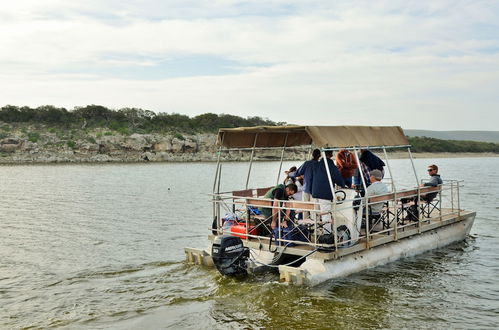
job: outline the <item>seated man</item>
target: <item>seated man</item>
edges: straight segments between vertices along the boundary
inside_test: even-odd
[[[387,194],[389,193],[389,191],[385,184],[381,182],[383,175],[380,170],[375,169],[369,172],[370,178],[370,184],[366,190],[366,196],[375,196]],[[370,204],[369,211],[369,224],[370,224],[369,228],[372,229],[373,222],[380,218],[380,214],[383,207],[384,202],[380,202],[376,203]]]
[[[438,166],[433,164],[429,165],[427,170],[430,177],[429,181],[421,185],[421,187],[437,187],[437,186],[442,184],[444,182],[443,181],[438,173]],[[438,193],[437,192],[433,192],[425,195],[420,198],[424,200],[430,202],[435,198]]]
[[[273,188],[269,189],[263,198],[269,199],[273,199],[272,208],[261,208],[262,215],[265,217],[265,228],[262,234],[264,235],[272,233],[271,229],[269,229],[269,223],[270,221],[270,226],[273,230],[277,226],[278,214],[279,209],[280,205],[280,201],[289,199],[289,197],[296,193],[298,189],[295,184],[289,184],[285,186],[283,184],[279,184]],[[287,221],[284,220],[289,218],[289,210],[286,212],[282,212],[281,222],[281,226],[287,227]]]
[[[438,166],[434,164],[429,165],[427,170],[430,177],[429,181],[425,183],[420,185],[420,187],[436,187],[439,185],[443,184],[443,181],[438,173]],[[411,205],[408,210],[408,214],[404,220],[418,221],[419,219],[418,202],[418,198],[416,195],[412,200],[414,201],[414,205]],[[420,197],[421,200],[428,202],[430,202],[437,196],[438,192],[430,192],[432,193],[422,194]]]

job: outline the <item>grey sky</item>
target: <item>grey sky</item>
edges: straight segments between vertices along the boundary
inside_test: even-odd
[[[36,106],[48,104],[70,108],[90,104],[100,104],[111,108],[138,107],[159,112],[175,112],[192,115],[210,112],[262,117],[299,124],[399,125],[403,127],[439,130],[498,130],[496,124],[499,120],[499,3],[495,1],[232,1],[225,0],[169,1],[67,1],[55,0],[35,1],[20,0],[0,6],[0,105],[10,104]]]

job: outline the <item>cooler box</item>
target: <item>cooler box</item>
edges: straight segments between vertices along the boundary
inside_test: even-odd
[[[240,224],[232,225],[230,228],[230,234],[233,236],[240,237],[241,239],[245,239],[247,238],[246,231],[246,224],[244,223],[238,223]],[[250,225],[248,231],[249,235],[257,235],[257,231],[254,226]]]

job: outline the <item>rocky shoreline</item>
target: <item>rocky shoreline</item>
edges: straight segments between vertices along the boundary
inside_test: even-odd
[[[128,135],[102,128],[90,130],[48,128],[43,126],[17,126],[4,123],[0,123],[0,164],[53,163],[104,163],[169,162],[216,161],[218,157],[217,136],[212,134],[183,135],[179,133],[163,134],[156,133],[150,134],[134,134]],[[250,159],[250,152],[238,152],[232,151],[222,153],[221,159],[236,161]],[[265,151],[257,156],[254,160],[271,160],[280,159],[280,152],[272,151]],[[286,159],[304,159],[304,152],[294,152],[286,154]]]
[[[216,145],[216,134],[183,135],[178,133],[166,134],[138,134],[126,135],[106,129],[76,130],[49,128],[42,126],[17,126],[0,122],[0,164],[55,163],[123,163],[146,162],[179,162],[216,161],[218,157],[218,149]],[[487,157],[498,157],[496,153],[468,153],[464,154],[448,153],[414,153],[415,158]],[[242,161],[250,159],[250,151],[232,151],[222,153],[222,160]],[[255,160],[280,160],[280,151],[265,151],[257,153]],[[285,160],[303,160],[307,158],[305,151],[285,152]],[[389,158],[407,158],[407,152],[400,152],[389,153]]]

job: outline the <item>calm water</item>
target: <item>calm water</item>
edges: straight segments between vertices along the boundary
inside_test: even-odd
[[[211,207],[208,194],[212,189],[215,164],[207,163],[179,164],[0,166],[0,328],[138,328],[347,328],[496,328],[499,322],[499,174],[499,158],[437,159],[443,179],[464,179],[466,184],[462,192],[462,207],[478,211],[470,237],[466,241],[420,256],[404,260],[310,288],[280,284],[276,274],[266,274],[240,281],[221,277],[214,269],[184,264],[183,248],[187,246],[205,248],[211,220]],[[223,189],[239,188],[245,184],[247,164],[223,164]],[[275,183],[279,164],[274,162],[256,163],[251,186],[267,186]],[[393,170],[400,186],[414,182],[408,160],[392,160]],[[428,160],[416,160],[419,175],[423,179]],[[286,163],[283,169],[300,163]]]

